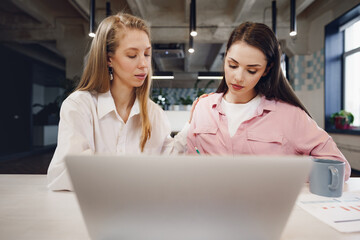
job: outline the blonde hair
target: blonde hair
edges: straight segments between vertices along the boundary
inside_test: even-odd
[[[110,90],[110,76],[108,68],[108,57],[114,54],[119,45],[121,33],[125,33],[126,29],[144,31],[148,36],[150,41],[150,31],[145,21],[129,14],[120,13],[107,17],[101,22],[92,41],[84,71],[76,90],[87,91],[95,91],[99,93],[103,93]],[[140,114],[142,126],[142,131],[140,141],[140,147],[142,152],[147,141],[151,136],[151,126],[149,118],[147,105],[148,103],[152,72],[150,67],[149,73],[146,78],[143,85],[135,89],[135,93],[140,103]]]

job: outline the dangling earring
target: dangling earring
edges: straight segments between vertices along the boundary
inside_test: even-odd
[[[113,79],[113,69],[114,68],[110,67],[107,69],[109,70],[110,80],[111,82]]]

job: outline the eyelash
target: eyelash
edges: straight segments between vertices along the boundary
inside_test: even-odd
[[[133,55],[135,56],[127,56],[132,59],[136,58],[137,55]],[[148,54],[144,54],[146,58],[147,57],[150,57],[152,55]]]
[[[238,67],[234,65],[229,65],[230,68],[235,69]],[[257,71],[252,71],[248,70],[249,73],[252,74],[256,74]]]

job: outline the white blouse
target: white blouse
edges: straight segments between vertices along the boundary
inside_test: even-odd
[[[140,111],[139,103],[137,98],[132,108],[126,124],[116,111],[116,107],[110,91],[104,93],[100,93],[85,91],[76,91],[69,96],[62,104],[60,112],[60,118],[58,136],[58,144],[48,170],[48,187],[52,190],[73,190],[64,162],[64,156],[71,154],[93,154],[97,153],[116,154],[141,154],[140,143],[141,130]],[[170,135],[170,124],[165,113],[158,105],[149,100],[148,105],[149,118],[151,125],[151,136],[146,143],[142,154],[157,154],[184,153],[186,150],[186,137],[189,124],[185,125],[184,129],[173,138]]]

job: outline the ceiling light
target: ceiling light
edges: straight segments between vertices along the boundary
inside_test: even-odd
[[[272,2],[272,29],[275,35],[276,35],[277,21],[276,23],[277,19],[277,14],[276,1],[274,0]]]
[[[197,79],[202,80],[222,80],[223,78],[223,73],[221,72],[198,72],[198,76]]]
[[[90,0],[90,31],[89,36],[91,37],[95,37],[95,32],[94,34],[95,30],[94,31],[95,27],[95,0]]]
[[[167,79],[174,79],[174,76],[153,76],[150,78],[155,79],[164,79],[162,80]]]
[[[294,36],[297,35],[296,26],[296,0],[291,0],[290,5],[290,36]]]
[[[204,80],[204,79],[215,80],[222,80],[223,78],[223,76],[198,76],[197,79]]]
[[[194,53],[195,49],[194,51],[193,42],[193,38],[191,35],[189,38],[189,47],[188,52],[190,53]]]
[[[191,0],[190,3],[190,35],[194,37],[197,36],[196,25],[196,0]]]
[[[173,72],[155,72],[153,76],[150,78],[155,79],[174,79],[174,77]]]

